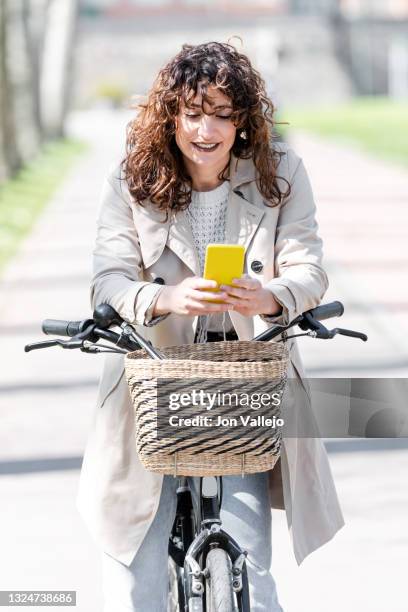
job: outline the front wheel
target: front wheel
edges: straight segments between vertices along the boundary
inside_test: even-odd
[[[234,594],[232,586],[232,572],[230,559],[226,551],[220,548],[214,548],[207,554],[206,567],[208,571],[208,576],[206,580],[206,612],[235,612],[236,608],[234,602]]]

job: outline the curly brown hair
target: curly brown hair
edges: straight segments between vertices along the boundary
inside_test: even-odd
[[[209,100],[206,94],[208,85],[214,85],[231,100],[233,111],[231,118],[237,130],[232,152],[238,158],[247,159],[252,157],[257,173],[257,185],[268,206],[277,206],[290,192],[290,184],[286,181],[288,188],[282,193],[278,182],[277,169],[282,153],[273,148],[273,129],[276,124],[274,119],[275,107],[267,95],[264,81],[247,56],[237,51],[232,45],[216,42],[194,45],[183,44],[181,51],[161,69],[147,98],[147,102],[138,105],[140,111],[127,127],[126,156],[122,163],[124,174],[130,193],[140,205],[147,198],[162,211],[187,209],[191,201],[192,181],[185,168],[181,152],[175,141],[175,119],[179,112],[181,100],[188,107],[197,93],[202,94],[202,105]],[[219,180],[229,180],[229,167],[228,163],[219,176]]]

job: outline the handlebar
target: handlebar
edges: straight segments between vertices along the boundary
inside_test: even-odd
[[[285,331],[297,325],[303,330],[314,330],[320,328],[321,330],[326,329],[317,322],[319,321],[334,317],[341,316],[344,312],[344,307],[342,303],[338,301],[335,301],[330,303],[321,305],[305,312],[294,319],[288,325],[274,325],[254,338],[257,341],[269,341],[283,333]],[[329,338],[329,336],[320,335],[321,338]]]
[[[321,305],[312,309],[308,311],[308,314],[315,319],[319,321],[325,320],[329,318],[339,317],[343,315],[344,311],[344,307],[342,303],[338,301],[335,301],[330,303]]]
[[[85,340],[95,343],[100,339],[107,340],[115,346],[125,348],[128,352],[144,348],[153,359],[161,360],[167,358],[147,340],[137,333],[133,327],[122,319],[114,309],[107,304],[101,304],[96,307],[93,314],[93,318],[82,321],[70,321],[47,319],[43,321],[42,328],[44,333],[71,337],[72,341],[53,340],[25,345],[25,352],[57,345],[66,348],[80,348],[85,352],[103,352],[96,347],[92,348],[88,345],[84,345]],[[119,326],[121,330],[120,335],[107,328],[113,325]],[[115,352],[126,352],[117,348]],[[113,348],[106,347],[111,353]],[[79,346],[75,343],[80,340]]]
[[[42,322],[42,330],[44,334],[51,335],[67,336],[72,337],[84,331],[84,330],[95,322],[91,319],[80,321],[67,321],[61,320],[47,319]]]
[[[25,345],[25,352],[57,345],[65,348],[79,348],[83,351],[91,353],[102,352],[115,352],[122,353],[143,348],[153,359],[166,359],[165,355],[139,334],[131,325],[124,321],[112,307],[105,303],[96,307],[92,318],[81,321],[69,321],[49,319],[44,320],[42,327],[44,333],[71,337],[71,340],[51,340]],[[299,335],[308,335],[316,338],[331,339],[337,334],[356,338],[366,341],[368,337],[362,333],[340,328],[330,330],[323,326],[319,321],[342,315],[344,311],[344,307],[338,300],[309,310],[295,318],[287,325],[274,325],[254,338],[255,341],[268,341],[282,334],[282,338],[286,339],[284,332],[297,324],[301,330],[308,330],[308,333]],[[94,346],[100,339],[109,341],[110,346],[102,345]],[[108,328],[112,325],[120,326],[120,333],[115,332]]]
[[[107,304],[100,304],[95,309],[93,315],[93,319],[89,319],[81,321],[71,321],[48,319],[44,320],[42,324],[42,330],[45,334],[65,336],[73,337],[87,329],[91,325],[96,324],[103,329],[107,329],[113,325],[122,326],[125,322],[112,307]]]

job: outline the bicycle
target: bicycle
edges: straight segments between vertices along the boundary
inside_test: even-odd
[[[246,561],[247,554],[231,536],[223,530],[220,515],[222,504],[222,476],[205,476],[199,478],[198,506],[194,509],[191,492],[186,477],[178,476],[176,514],[169,540],[169,611],[178,612],[250,612],[249,588]],[[69,349],[77,349],[90,354],[108,352],[125,353],[143,348],[154,359],[166,359],[165,355],[139,334],[108,305],[104,304],[96,308],[91,319],[76,321],[44,320],[42,326],[43,333],[68,337],[70,340],[54,339],[25,345],[25,352],[55,346]],[[298,316],[287,325],[274,325],[254,338],[255,341],[268,341],[282,335],[278,342],[285,342],[293,337],[306,336],[322,339],[333,339],[337,334],[367,340],[367,336],[362,333],[342,328],[327,329],[320,321],[342,315],[344,311],[343,305],[336,301],[310,310]],[[297,325],[304,332],[288,336],[286,331]],[[120,334],[111,330],[111,326],[119,326]],[[100,340],[109,341],[109,345],[97,344]]]

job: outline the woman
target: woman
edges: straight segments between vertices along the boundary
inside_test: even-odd
[[[319,303],[327,287],[327,277],[321,265],[321,241],[318,236],[313,197],[302,161],[289,147],[271,141],[274,107],[266,95],[263,80],[247,58],[229,45],[214,42],[195,46],[187,45],[161,70],[142,110],[129,126],[126,159],[105,181],[94,259],[92,306],[107,301],[157,347],[227,338],[250,339],[274,323],[284,323]],[[81,514],[103,551],[104,611],[165,612],[167,596],[167,545],[175,511],[176,478],[145,471],[135,451],[132,409],[123,370],[123,356],[108,356],[100,383],[95,420],[84,457],[77,503]],[[322,440],[315,438],[284,438],[280,460],[271,472],[224,478],[223,527],[247,550],[252,610],[270,612],[281,610],[271,572],[271,507],[285,509],[297,563],[332,537],[344,523]],[[209,303],[206,290],[214,285],[202,278],[205,247],[208,242],[244,243],[246,250],[245,275],[234,284],[220,288],[224,304]],[[304,372],[294,339],[289,343],[291,363],[289,375],[300,378]],[[300,409],[299,424],[314,422],[309,400]],[[195,496],[197,480],[189,479]]]

